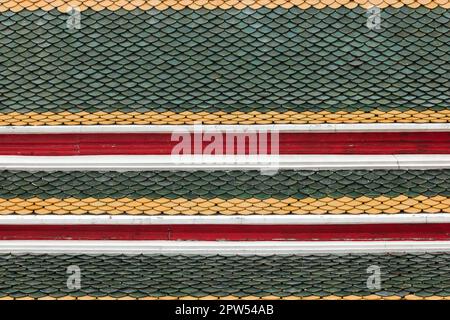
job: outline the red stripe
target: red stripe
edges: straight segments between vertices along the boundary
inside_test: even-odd
[[[134,133],[132,134],[10,134],[0,135],[0,155],[39,155],[44,156],[61,155],[104,155],[109,154],[114,155],[121,154],[138,155],[170,155],[179,141],[171,141],[171,134],[167,133],[158,134],[152,133]],[[450,154],[450,132],[389,132],[387,133],[280,133],[279,140],[279,154]],[[238,144],[246,150],[236,151],[238,142],[234,141],[232,151],[226,149],[226,140],[221,144],[224,151],[220,154],[247,153],[265,153],[260,150],[249,150],[249,142]],[[203,148],[207,147],[211,142],[203,141]],[[200,153],[199,149],[196,152],[192,146],[191,153]],[[253,142],[252,149],[257,145]],[[190,143],[193,147],[193,138]]]
[[[349,225],[344,225],[0,225],[0,240],[208,240],[212,241],[223,240],[246,241],[297,240],[320,240],[324,241],[337,240],[450,240],[450,224],[381,224]]]

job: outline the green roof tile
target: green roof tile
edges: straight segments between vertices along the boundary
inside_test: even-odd
[[[56,11],[37,11],[4,12],[0,14],[0,78],[1,112],[118,111],[128,112],[167,111],[179,112],[252,111],[338,111],[405,110],[448,109],[450,98],[448,52],[450,12],[442,8],[385,8],[382,12],[382,31],[369,31],[366,26],[367,13],[363,8],[285,9],[278,7],[274,9],[184,10],[140,10],[94,11],[90,9],[81,13],[82,29],[71,31],[66,28],[67,14]]]
[[[331,197],[387,196],[392,197],[403,195],[411,197],[421,195],[430,196],[450,196],[450,170],[342,170],[306,171],[282,170],[271,176],[262,174],[258,171],[154,171],[132,172],[100,172],[90,171],[58,172],[0,171],[0,198],[26,198],[37,197],[45,199],[54,197],[59,198],[108,198],[121,198],[126,197],[134,199],[143,197],[154,199],[165,197],[173,199],[179,197],[190,199],[200,197],[208,199],[218,197],[225,199],[237,198],[246,199],[255,197],[261,199],[273,198],[280,199],[291,197],[299,199],[310,197],[314,198]]]
[[[446,269],[450,263],[450,255],[446,253],[424,254],[361,254],[323,255],[223,256],[219,255],[207,256],[197,255],[189,256],[141,255],[16,255],[4,254],[0,255],[0,297],[5,296],[21,297],[27,296],[38,297],[47,296],[60,297],[65,295],[102,297],[106,295],[116,297],[131,296],[137,298],[147,296],[225,296],[229,295],[242,296],[254,295],[259,296],[288,296],[335,295],[339,296],[376,294],[382,296],[398,295],[402,297],[412,294],[422,297],[434,296],[445,296],[449,295],[450,280],[446,273]],[[71,290],[66,287],[67,269],[71,265],[78,265],[81,270],[81,290]],[[373,264],[381,268],[381,286],[380,290],[367,288],[367,268]]]

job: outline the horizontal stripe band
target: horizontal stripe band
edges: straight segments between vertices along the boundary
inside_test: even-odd
[[[184,297],[189,296],[199,298],[207,296],[220,297],[234,296],[238,297],[297,296],[301,297],[320,296],[361,296],[378,295],[386,297],[416,295],[421,297],[448,296],[448,267],[450,253],[436,252],[406,253],[389,251],[393,249],[425,249],[424,245],[445,248],[444,241],[369,242],[247,242],[117,241],[0,241],[0,245],[22,243],[22,249],[33,242],[35,247],[55,249],[80,247],[98,248],[103,244],[102,249],[125,248],[118,254],[92,254],[88,251],[77,254],[26,254],[10,252],[0,255],[0,264],[2,272],[0,279],[0,296],[25,297],[38,298],[48,296],[61,297],[69,295],[76,297],[89,295],[97,297],[108,296],[118,297],[131,296],[135,298],[144,297]],[[216,247],[218,254],[134,254],[137,246],[141,249],[149,249],[151,244],[155,248],[172,247],[198,249],[207,245]],[[281,249],[293,244],[304,250],[305,254],[251,254],[247,251],[242,254],[227,254],[229,248],[242,249],[260,248],[274,252],[277,247]],[[366,246],[373,249],[390,250],[384,253],[377,252],[316,254],[307,250],[314,245],[314,249],[335,248],[346,249]],[[68,276],[78,272],[81,276],[81,288],[72,290],[67,285]],[[367,284],[372,275],[380,275],[381,286],[374,287]],[[220,252],[219,247],[226,249]]]
[[[428,214],[398,214],[394,215],[384,214],[373,215],[369,214],[349,215],[344,214],[340,215],[278,216],[257,215],[247,216],[243,215],[225,216],[170,216],[166,215],[156,216],[107,215],[83,215],[79,216],[37,215],[0,215],[0,225],[17,225],[28,226],[37,225],[41,226],[50,225],[139,225],[178,225],[182,224],[199,225],[205,224],[214,225],[269,225],[273,226],[280,225],[332,225],[350,224],[354,225],[365,224],[425,224],[450,223],[450,214]]]
[[[95,297],[131,297],[135,298],[152,297],[171,297],[175,299],[188,296],[194,299],[222,297],[291,297],[332,296],[343,297],[352,295],[359,296],[378,295],[384,297],[399,296],[404,297],[415,295],[423,298],[435,296],[448,296],[447,270],[449,258],[449,253],[425,252],[427,253],[349,254],[250,255],[178,255],[148,254],[144,255],[110,254],[99,255],[93,254],[0,254],[0,262],[3,272],[0,281],[0,297],[23,297],[42,298],[47,296],[58,297],[83,297],[88,295]],[[67,282],[68,276],[78,270],[81,274],[81,288],[68,291]],[[367,285],[369,276],[377,272],[381,279],[381,288],[373,288]],[[117,241],[103,241],[107,246]],[[73,243],[70,241],[59,241],[59,243]],[[177,285],[166,285],[173,282]]]
[[[0,242],[0,253],[61,253],[72,254],[76,253],[85,254],[122,254],[133,255],[142,254],[189,255],[232,255],[272,255],[291,254],[303,255],[313,254],[386,253],[450,252],[450,241],[308,241],[304,242],[300,241],[223,241],[122,241],[68,240],[64,241],[36,240],[6,240]]]
[[[393,295],[388,296],[372,294],[373,295],[359,296],[355,295],[339,296],[334,295],[326,296],[319,296],[315,295],[299,297],[301,296],[274,296],[274,295],[258,297],[259,296],[206,296],[202,297],[186,296],[149,296],[143,297],[123,296],[119,297],[105,296],[60,296],[56,297],[52,296],[44,296],[39,298],[28,296],[17,297],[9,296],[0,296],[0,300],[161,300],[165,301],[170,300],[246,300],[315,300],[450,300],[450,296],[428,296],[426,297],[414,295],[407,295],[403,296]]]
[[[280,169],[313,170],[328,170],[335,169],[339,170],[366,169],[443,169],[450,168],[450,155],[443,154],[435,155],[401,154],[397,155],[325,155],[232,155],[211,156],[195,155],[191,156],[141,155],[113,155],[79,156],[0,156],[0,170],[25,170],[64,171],[93,170],[99,171],[166,170],[260,170],[271,174]]]
[[[274,111],[265,113],[259,112],[218,112],[214,113],[206,112],[200,112],[196,113],[187,111],[182,113],[169,112],[159,113],[155,112],[139,113],[111,112],[113,113],[101,112],[92,113],[84,112],[66,112],[56,113],[52,112],[38,113],[34,112],[24,113],[0,113],[0,126],[56,126],[60,125],[71,126],[84,125],[88,126],[96,125],[179,125],[201,123],[208,125],[221,124],[312,124],[354,124],[363,123],[367,124],[374,123],[418,123],[450,123],[450,109],[438,110],[416,111],[412,110],[406,111],[393,110],[389,111],[376,110],[367,112],[361,111],[349,112],[345,111],[331,112],[327,111],[315,112],[301,112],[291,111],[282,113]]]
[[[264,132],[252,130],[244,133],[219,132],[213,133],[190,133],[176,130],[172,133],[106,133],[84,134],[12,134],[0,135],[0,155],[53,156],[94,155],[131,155],[210,154],[222,155],[245,154],[356,154],[450,154],[450,132],[410,132],[356,133],[290,133]]]
[[[408,198],[426,197],[417,199],[424,200],[428,197],[442,196],[450,198],[450,170],[443,170],[281,170],[268,175],[258,171],[242,171],[236,170],[228,171],[127,171],[123,172],[109,171],[0,171],[0,199],[52,199],[57,202],[61,199],[88,199],[90,204],[98,199],[105,199],[108,203],[121,199],[126,203],[139,199],[144,203],[161,199],[170,199],[175,202],[180,198],[212,201],[220,198],[219,202],[235,199],[247,200],[254,199],[261,201],[273,198],[279,201],[287,199],[325,199],[329,200],[342,198],[346,202],[356,198],[370,198],[381,197],[382,201],[398,197],[402,201]]]
[[[422,241],[450,240],[450,223],[445,224],[364,224],[354,225],[350,224],[342,225],[227,225],[192,225],[188,224],[178,225],[0,225],[0,240],[128,240],[163,240],[186,241],[344,241],[387,241],[405,241],[409,240]]]
[[[117,10],[122,9],[129,10],[133,10],[137,8],[144,10],[154,9],[163,10],[170,8],[177,10],[188,8],[196,10],[201,8],[210,9],[226,9],[233,8],[240,9],[249,8],[256,9],[264,7],[271,8],[281,7],[284,8],[290,8],[296,6],[302,9],[312,8],[322,9],[326,7],[337,8],[343,6],[349,8],[360,6],[364,8],[368,8],[375,6],[382,8],[390,6],[397,8],[404,6],[415,8],[422,6],[429,8],[433,8],[440,6],[446,8],[450,8],[448,1],[442,0],[396,0],[392,1],[382,0],[321,0],[317,1],[311,0],[288,0],[284,1],[266,0],[249,1],[239,0],[222,0],[216,1],[208,0],[204,1],[198,0],[180,0],[176,1],[162,0],[147,0],[143,1],[135,0],[117,1],[97,0],[93,1],[81,0],[80,1],[68,0],[59,1],[53,0],[5,0],[0,5],[0,12],[10,10],[16,12],[22,10],[35,10],[39,9],[48,10],[57,9],[62,12],[66,12],[71,7],[76,7],[80,10],[84,10],[91,9],[96,11],[105,10]]]
[[[178,198],[174,199],[163,198],[157,199],[113,199],[109,198],[103,199],[90,198],[82,199],[71,198],[63,199],[52,198],[48,199],[33,198],[27,199],[16,198],[12,199],[0,199],[0,214],[6,215],[11,214],[20,214],[24,215],[31,214],[101,214],[116,215],[120,214],[167,215],[251,215],[274,214],[278,215],[293,214],[389,214],[408,213],[450,213],[450,197],[440,196],[428,197],[424,196],[410,197],[402,195],[395,197],[387,197],[383,196],[371,198],[366,196],[355,198],[344,197],[335,199],[331,198],[316,199],[312,198],[298,199],[293,198],[277,199],[272,198],[263,200],[254,198],[248,199],[232,199],[226,200],[218,198],[210,199],[197,198],[193,199]]]
[[[27,118],[20,115],[32,112],[39,114],[29,122],[40,125],[49,120],[52,124],[80,124],[81,117],[71,114],[85,111],[89,114],[84,121],[91,124],[191,123],[206,111],[204,120],[213,123],[233,124],[238,118],[243,124],[260,123],[301,123],[309,118],[307,112],[312,112],[310,124],[322,118],[321,111],[329,111],[339,119],[330,118],[330,122],[349,121],[338,111],[357,112],[377,118],[377,112],[399,111],[400,115],[389,122],[444,121],[427,114],[427,110],[436,111],[439,118],[441,111],[450,109],[446,64],[449,19],[444,8],[429,9],[422,6],[416,9],[406,7],[382,9],[381,30],[370,30],[368,12],[360,7],[349,9],[344,7],[323,10],[291,8],[231,10],[150,10],[84,11],[80,16],[80,28],[76,27],[77,16],[55,11],[9,12],[0,15],[0,32],[9,35],[1,40],[0,68],[2,75],[0,82],[3,98],[1,111],[5,114],[16,112],[20,114],[11,124],[26,124]],[[286,116],[291,111],[301,113],[301,119]],[[375,121],[357,115],[355,122]],[[96,116],[96,112],[106,112],[106,117]],[[56,113],[55,117],[44,116],[46,112]],[[419,117],[409,114],[411,110],[419,112]],[[235,112],[242,112],[244,116],[235,118]],[[124,113],[123,117],[116,115],[115,111]],[[193,112],[191,119],[184,112]],[[278,119],[271,111],[281,114]],[[253,111],[263,114],[257,118]],[[58,117],[67,110],[70,114]],[[10,123],[8,118],[0,123]]]
[[[188,132],[201,131],[206,133],[223,132],[229,132],[233,133],[259,131],[267,132],[271,131],[297,133],[322,133],[345,132],[353,133],[360,132],[450,132],[450,123],[375,123],[333,124],[324,124],[282,124],[260,125],[256,124],[248,125],[145,125],[76,125],[66,126],[62,125],[50,126],[0,126],[0,134],[72,134],[77,133],[82,134],[103,133],[159,133]]]

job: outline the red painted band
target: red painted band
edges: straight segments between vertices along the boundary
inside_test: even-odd
[[[316,240],[326,241],[339,240],[450,240],[450,224],[380,224],[350,225],[345,225],[0,225],[0,240],[194,240],[215,241],[219,240],[250,241],[295,240],[311,241]]]
[[[121,134],[8,134],[0,135],[0,155],[28,155],[51,156],[76,155],[170,155],[180,140],[171,141],[171,133],[141,133]],[[450,154],[450,132],[397,132],[375,133],[279,133],[279,154],[286,154],[425,154]],[[250,144],[248,137],[245,143],[235,138],[228,138],[228,141],[234,141],[228,147],[226,138],[218,144],[223,150],[217,154],[242,154],[271,153],[270,142],[270,135],[266,144],[265,136],[260,136]],[[185,149],[183,154],[202,153],[193,147],[194,139],[190,139],[191,150]],[[211,147],[211,141],[203,141],[203,152]],[[268,152],[258,148],[256,141],[267,146]],[[245,138],[241,134],[239,138]]]

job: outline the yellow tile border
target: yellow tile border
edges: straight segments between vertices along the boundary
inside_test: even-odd
[[[417,111],[412,110],[402,111],[397,110],[383,111],[375,109],[369,112],[358,111],[352,112],[343,111],[333,112],[326,111],[314,112],[307,111],[303,112],[288,111],[284,112],[271,111],[266,113],[256,111],[248,112],[200,112],[196,113],[188,111],[179,113],[171,112],[148,112],[144,113],[134,112],[122,112],[118,111],[109,113],[100,111],[92,113],[86,112],[61,112],[57,113],[51,112],[39,113],[35,112],[21,113],[16,112],[6,113],[0,113],[0,126],[30,126],[81,125],[148,125],[169,124],[173,125],[194,124],[201,122],[205,124],[312,124],[329,123],[334,124],[345,123],[450,123],[450,108],[438,111],[431,110]]]
[[[219,198],[208,199],[200,198],[191,199],[179,198],[174,199],[164,198],[152,199],[144,198],[134,199],[124,198],[118,199],[106,198],[96,199],[91,197],[83,199],[69,198],[62,199],[52,198],[46,199],[34,198],[26,199],[18,198],[6,199],[0,198],[0,215],[7,215],[11,214],[26,215],[34,214],[43,215],[53,214],[58,215],[108,214],[113,215],[121,214],[136,215],[252,215],[281,215],[292,214],[296,215],[331,214],[380,214],[419,213],[450,213],[450,197],[439,196],[429,197],[422,196],[410,197],[401,195],[394,197],[381,196],[373,198],[363,196],[355,198],[343,197],[334,199],[329,197],[317,199],[313,198],[295,199],[296,198],[277,199],[271,198],[262,200],[254,198],[246,199],[233,198],[228,200]]]
[[[92,296],[82,296],[78,297],[72,296],[67,296],[57,297],[47,296],[36,298],[27,296],[21,297],[1,296],[0,300],[264,300],[268,301],[279,300],[354,300],[450,300],[450,296],[433,296],[423,297],[415,295],[397,296],[398,295],[384,296],[373,294],[372,295],[360,296],[351,295],[345,296],[336,296],[332,295],[328,296],[313,296],[315,295],[301,297],[299,296],[264,296],[260,297],[254,296],[206,296],[202,297],[186,296],[154,296],[140,297],[124,296],[120,297],[102,296],[98,297]]]
[[[180,10],[185,8],[194,9],[206,8],[207,9],[227,9],[232,8],[241,9],[248,8],[257,9],[262,7],[273,8],[280,7],[285,8],[298,7],[302,9],[314,8],[321,9],[326,7],[337,8],[343,6],[350,9],[359,6],[366,8],[376,6],[380,8],[384,8],[390,6],[396,8],[407,6],[413,8],[423,6],[431,9],[439,6],[445,8],[450,8],[450,4],[448,0],[3,0],[0,5],[0,13],[9,10],[16,12],[22,10],[35,10],[39,9],[48,10],[56,9],[62,12],[67,12],[69,7],[76,7],[80,10],[92,9],[96,11],[105,10],[116,10],[120,9],[131,10],[138,8],[144,10],[155,8],[159,10],[171,9]]]

